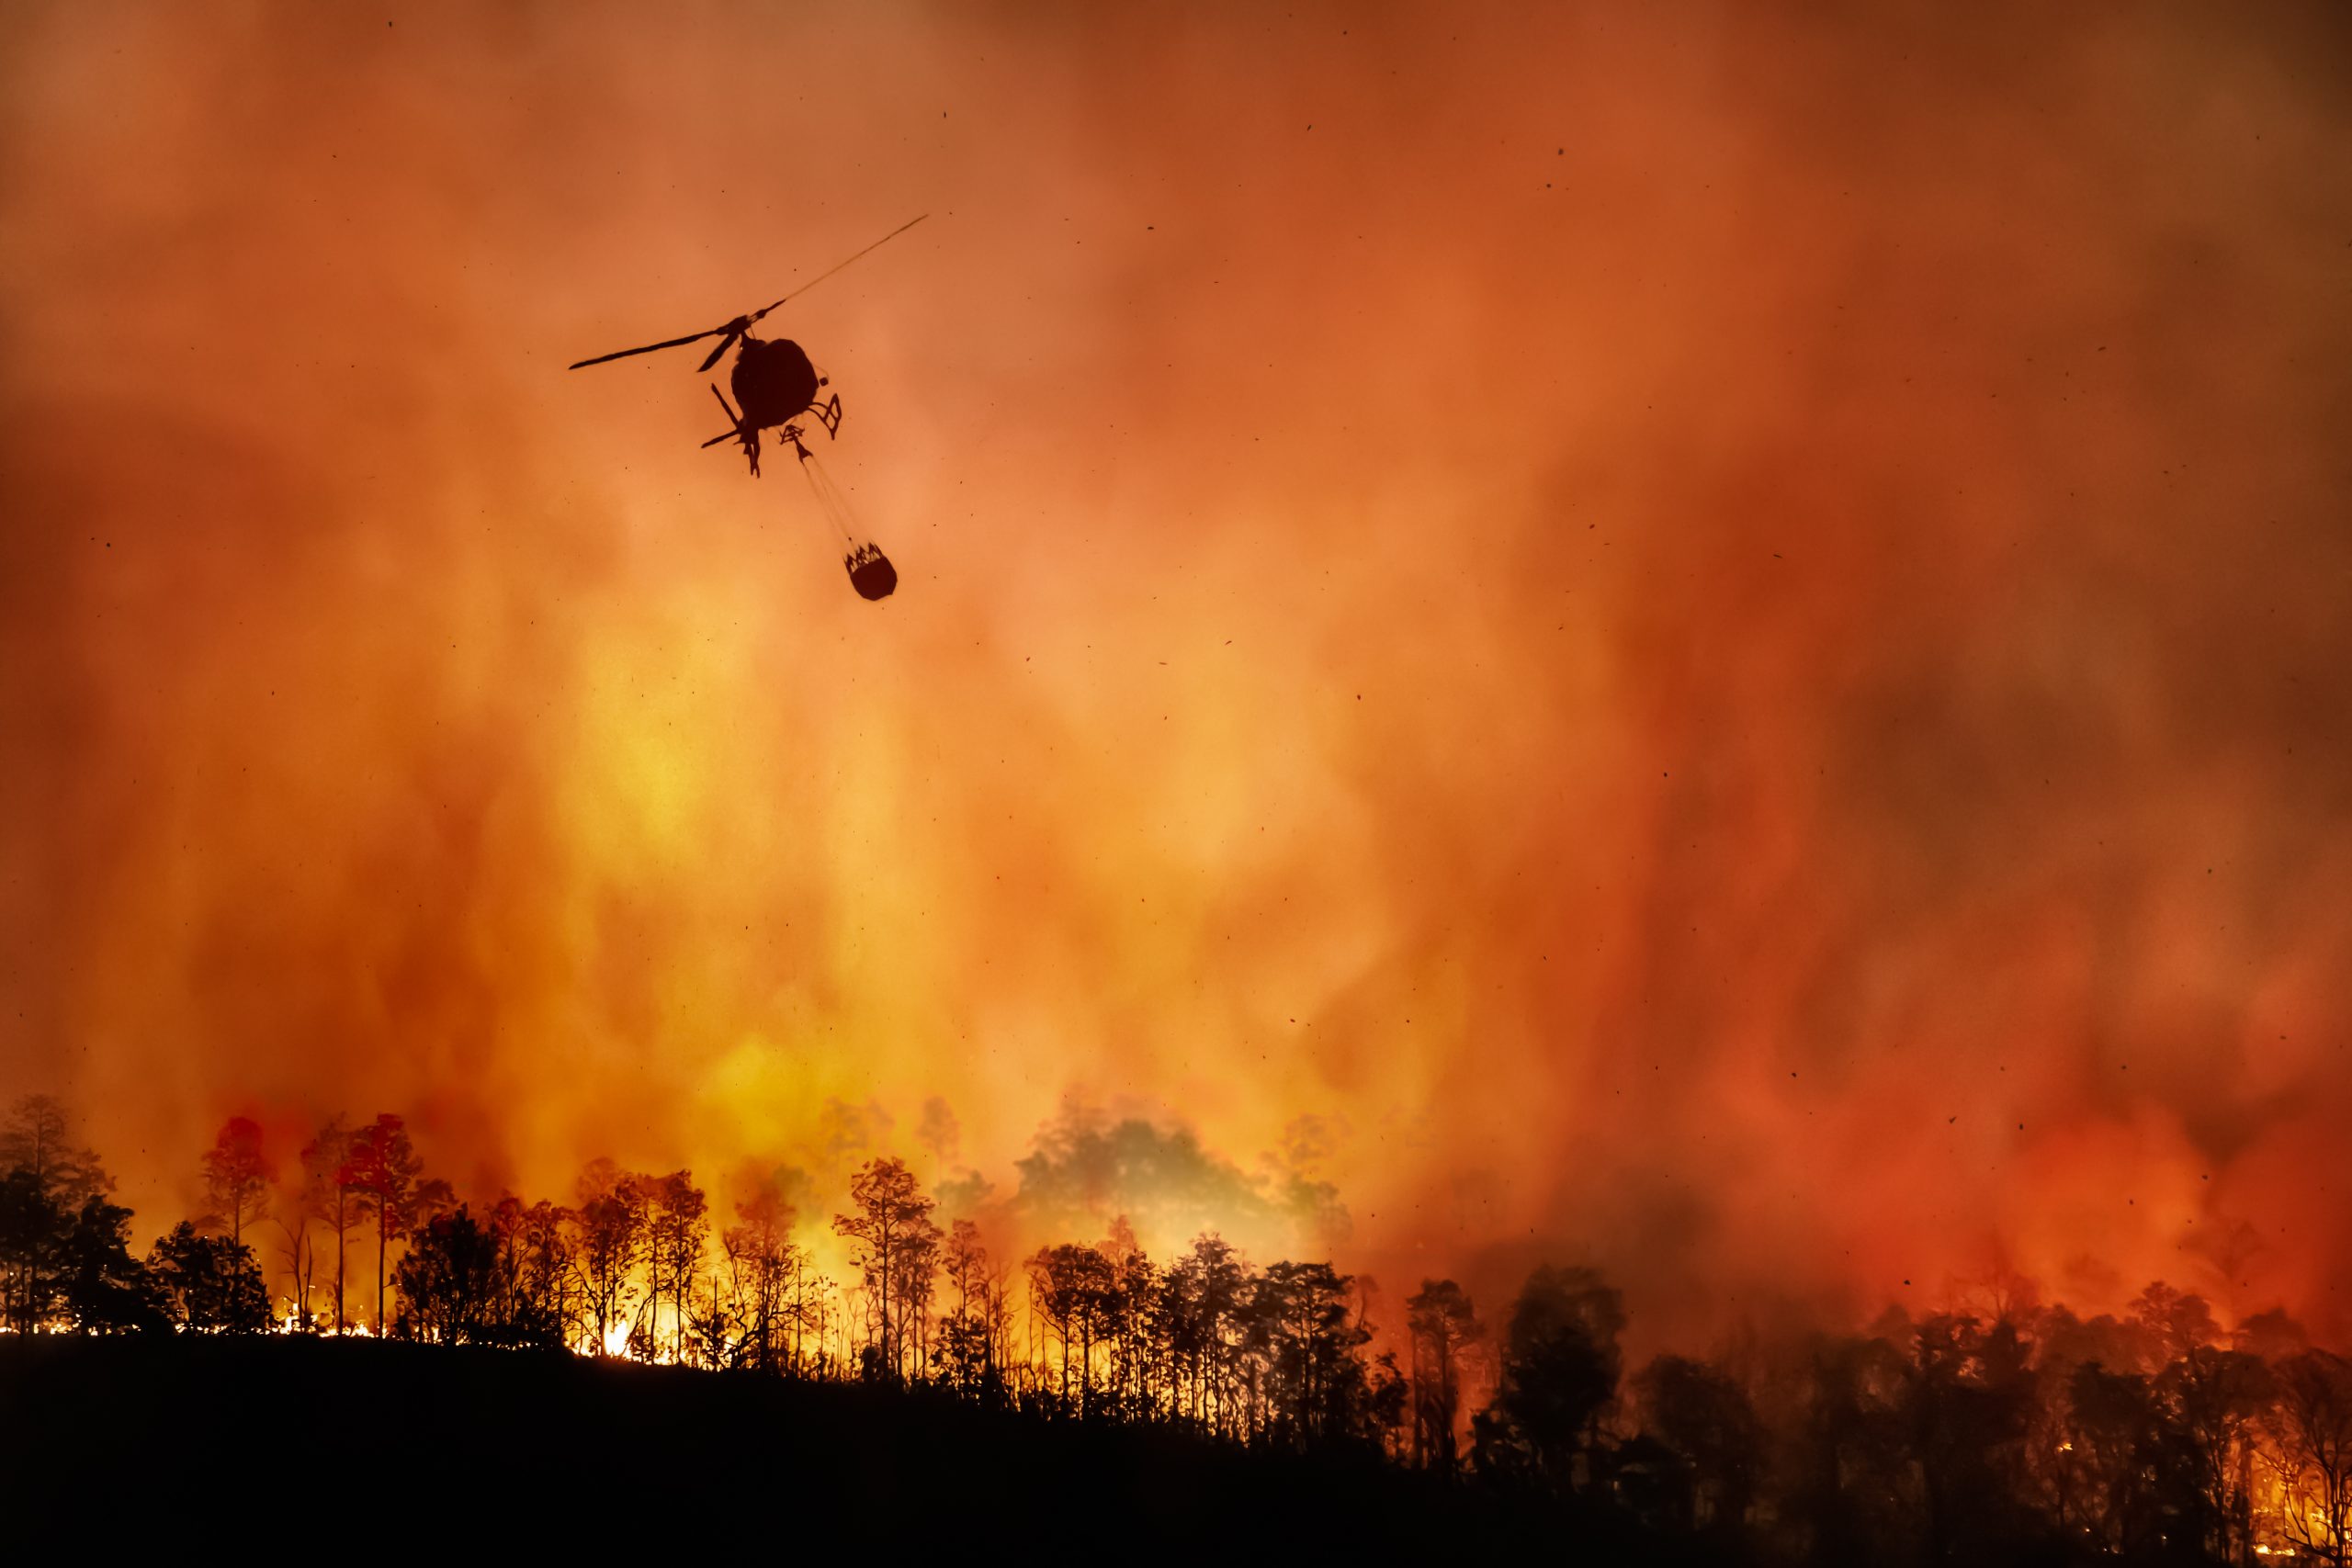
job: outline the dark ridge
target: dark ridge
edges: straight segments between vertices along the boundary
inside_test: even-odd
[[[416,1560],[465,1559],[501,1540],[605,1559],[618,1539],[663,1538],[693,1557],[730,1540],[792,1553],[865,1550],[884,1562],[933,1551],[980,1562],[1009,1550],[1027,1560],[1169,1560],[1443,1561],[1542,1546],[1548,1561],[1658,1564],[1703,1561],[1642,1536],[1623,1516],[1593,1508],[1493,1497],[1360,1457],[1251,1450],[1180,1432],[985,1410],[939,1393],[738,1375],[530,1352],[325,1338],[175,1335],[8,1337],[0,1348],[0,1514],[36,1522],[170,1516],[259,1548],[280,1507],[309,1541],[331,1520],[359,1531],[443,1532]]]

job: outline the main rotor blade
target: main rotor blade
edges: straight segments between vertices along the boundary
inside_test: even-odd
[[[658,343],[596,356],[572,364],[569,368],[581,368],[693,343],[707,337],[719,336],[723,339],[698,368],[707,373],[741,334],[749,327],[783,304],[821,283],[879,246],[923,220],[929,214],[922,214],[892,231],[791,292],[748,316],[739,317],[716,328]]]
[[[707,373],[734,344],[744,329],[743,325],[730,324],[725,334],[698,367],[698,373]]]
[[[582,368],[622,358],[682,345],[729,331],[731,323],[720,327],[650,344],[608,354],[571,364],[568,368]]]
[[[756,311],[750,317],[750,321],[755,322],[778,307],[831,276],[879,246],[923,220],[929,215],[923,214],[885,235],[788,294]]]

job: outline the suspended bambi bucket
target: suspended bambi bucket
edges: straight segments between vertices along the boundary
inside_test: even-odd
[[[791,432],[800,468],[827,519],[846,547],[844,565],[854,590],[867,601],[878,601],[891,595],[898,583],[898,573],[878,547],[870,541],[858,542],[847,500],[807,446]]]
[[[859,547],[845,558],[845,565],[854,586],[861,596],[870,601],[877,601],[893,593],[899,581],[894,567],[877,547],[869,542]]]

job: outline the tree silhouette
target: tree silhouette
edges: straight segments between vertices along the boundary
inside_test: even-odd
[[[957,1293],[956,1312],[941,1325],[942,1360],[952,1385],[969,1397],[992,1397],[999,1371],[989,1314],[989,1258],[977,1224],[967,1218],[953,1221],[942,1255],[949,1284]]]
[[[447,1205],[451,1198],[446,1182],[420,1180],[423,1162],[413,1148],[401,1118],[386,1112],[351,1136],[337,1179],[359,1204],[364,1217],[374,1221],[377,1233],[376,1334],[385,1332],[384,1304],[389,1245]]]
[[[418,1229],[394,1273],[402,1303],[398,1327],[402,1336],[444,1344],[513,1342],[504,1331],[512,1324],[514,1292],[507,1253],[495,1228],[476,1222],[467,1205],[434,1217]]]
[[[311,1230],[317,1216],[310,1190],[309,1174],[306,1169],[294,1190],[278,1190],[270,1207],[270,1216],[284,1242],[283,1253],[289,1286],[287,1299],[291,1325],[296,1331],[310,1332],[315,1327],[312,1275],[314,1270]]]
[[[327,1225],[335,1235],[334,1327],[337,1336],[345,1332],[347,1243],[352,1228],[365,1220],[364,1203],[355,1203],[349,1165],[353,1135],[340,1114],[328,1120],[300,1152],[301,1187],[295,1200],[297,1218],[285,1225],[297,1258],[299,1313],[308,1314],[311,1286],[302,1233],[312,1219]]]
[[[1081,1244],[1067,1243],[1042,1249],[1027,1261],[1033,1297],[1060,1348],[1059,1399],[1066,1407],[1070,1402],[1070,1371],[1074,1351],[1078,1371],[1076,1412],[1082,1419],[1094,1414],[1094,1351],[1110,1321],[1111,1297],[1116,1287],[1116,1267],[1097,1248]]]
[[[2257,1423],[2272,1396],[2270,1372],[2259,1359],[2245,1352],[2196,1345],[2174,1360],[2155,1381],[2169,1417],[2167,1437],[2180,1449],[2195,1479],[2194,1506],[2187,1517],[2213,1555],[2225,1561],[2245,1555],[2252,1547],[2250,1478]]]
[[[644,1179],[620,1169],[612,1160],[601,1158],[592,1163],[579,1179],[574,1266],[582,1287],[594,1355],[606,1354],[615,1330],[628,1320],[628,1309],[637,1296],[632,1276],[643,1254],[648,1207]]]
[[[1690,1463],[1703,1516],[1701,1520],[1736,1530],[1746,1523],[1764,1460],[1764,1433],[1747,1392],[1728,1374],[1702,1361],[1671,1355],[1656,1358],[1633,1382],[1642,1412],[1642,1427]]]
[[[1158,1409],[1159,1393],[1169,1371],[1165,1344],[1168,1296],[1164,1274],[1136,1243],[1124,1215],[1114,1223],[1112,1238],[1102,1249],[1114,1265],[1114,1278],[1107,1303],[1113,1356],[1111,1396],[1114,1412],[1125,1419],[1144,1418]]]
[[[1813,1344],[1801,1371],[1804,1382],[1792,1430],[1787,1504],[1791,1525],[1804,1561],[1823,1564],[1874,1564],[1906,1560],[1915,1554],[1912,1508],[1914,1477],[1902,1408],[1910,1372],[1902,1348],[1878,1337],[1824,1337]]]
[[[94,1153],[73,1141],[71,1120],[62,1101],[47,1095],[31,1095],[17,1100],[6,1126],[0,1126],[0,1171],[21,1170],[29,1173],[41,1192],[64,1214],[74,1215],[89,1198],[112,1190],[113,1184]]]
[[[1984,1556],[1998,1543],[2027,1533],[2016,1502],[2024,1489],[2022,1448],[2035,1394],[2026,1348],[2014,1324],[2005,1318],[1986,1328],[1965,1315],[1938,1314],[1920,1323],[1915,1334],[1911,1374],[1902,1398],[1909,1446],[1919,1466],[1926,1551],[1934,1561]]]
[[[2175,1445],[2166,1441],[2165,1418],[2148,1377],[2134,1371],[2109,1371],[2095,1360],[2077,1365],[2066,1381],[2063,1478],[2057,1498],[2061,1521],[2078,1528],[2109,1554],[2131,1559],[2159,1540],[2165,1517],[2178,1509],[2168,1498],[2192,1489]]]
[[[1613,1400],[1623,1361],[1617,1340],[1625,1322],[1621,1296],[1589,1268],[1545,1266],[1533,1270],[1514,1304],[1502,1348],[1500,1375],[1496,1398],[1477,1427],[1482,1463],[1506,1469],[1529,1468],[1553,1488],[1565,1490],[1575,1484],[1575,1460],[1591,1445],[1599,1420]]]
[[[250,1249],[228,1237],[200,1235],[190,1222],[183,1221],[153,1245],[147,1268],[161,1290],[173,1323],[191,1332],[248,1334],[265,1332],[269,1325],[268,1299],[260,1269]]]
[[[51,1314],[62,1284],[62,1251],[70,1224],[66,1214],[36,1171],[19,1166],[0,1177],[0,1303],[7,1326],[15,1333],[29,1334]]]
[[[1460,1382],[1464,1354],[1485,1336],[1470,1299],[1453,1280],[1424,1280],[1421,1289],[1406,1302],[1412,1354],[1413,1414],[1411,1452],[1414,1465],[1433,1467],[1451,1477],[1459,1468],[1456,1430],[1461,1395]]]
[[[801,1325],[791,1285],[802,1261],[801,1251],[790,1238],[795,1212],[775,1185],[764,1180],[735,1206],[739,1223],[721,1233],[720,1252],[726,1282],[725,1304],[739,1328],[740,1337],[726,1362],[771,1374],[796,1369],[795,1337]]]
[[[1352,1280],[1327,1264],[1283,1261],[1267,1266],[1250,1300],[1252,1318],[1262,1326],[1266,1370],[1264,1426],[1272,1441],[1300,1449],[1362,1439],[1372,1433],[1364,1363],[1354,1352],[1370,1337],[1347,1312]]]
[[[1181,1378],[1180,1398],[1188,1404],[1193,1423],[1215,1433],[1239,1433],[1242,1402],[1237,1397],[1236,1378],[1243,1305],[1249,1288],[1248,1273],[1234,1247],[1213,1233],[1196,1237],[1187,1254],[1170,1266],[1165,1285],[1171,1360]]]
[[[1719,1362],[1660,1355],[1617,1397],[1624,1314],[1617,1292],[1589,1269],[1538,1268],[1512,1303],[1467,1465],[1458,1438],[1466,1389],[1487,1371],[1477,1313],[1453,1280],[1422,1280],[1390,1351],[1367,1319],[1372,1286],[1321,1259],[1252,1265],[1212,1233],[1164,1265],[1148,1256],[1122,1214],[1101,1242],[1042,1242],[1025,1259],[1030,1339],[1014,1335],[1023,1269],[994,1259],[971,1218],[939,1230],[933,1203],[898,1159],[877,1156],[857,1171],[835,1228],[854,1248],[865,1288],[842,1294],[794,1243],[785,1170],[753,1181],[712,1254],[707,1198],[685,1169],[647,1178],[598,1160],[581,1175],[576,1210],[515,1196],[452,1208],[447,1185],[425,1178],[399,1118],[385,1115],[350,1137],[330,1122],[303,1151],[301,1185],[277,1211],[288,1241],[294,1325],[312,1313],[309,1226],[371,1224],[379,1240],[378,1326],[428,1344],[616,1348],[734,1372],[884,1382],[1085,1425],[1083,1443],[1118,1444],[1117,1426],[1157,1427],[1154,1439],[1296,1451],[1299,1477],[1408,1463],[1450,1482],[1395,1475],[1402,1494],[1524,1521],[1547,1542],[1585,1539],[1598,1560],[1847,1564],[2241,1565],[2263,1557],[2342,1563],[2352,1486],[2352,1368],[2275,1309],[2222,1327],[2205,1301],[2156,1283],[2119,1314],[2080,1318],[2013,1275],[1952,1297],[1969,1307],[1917,1318],[1891,1308],[1865,1334],[1746,1334]],[[253,1124],[232,1120],[205,1158],[207,1218],[167,1230],[141,1262],[128,1248],[130,1220],[51,1100],[18,1109],[8,1146],[37,1165],[0,1172],[0,1322],[19,1332],[250,1334],[269,1326],[270,1302],[243,1230],[272,1177]]]
[[[689,1172],[682,1170],[645,1181],[645,1257],[648,1280],[643,1337],[640,1348],[644,1359],[655,1359],[659,1350],[659,1310],[664,1280],[670,1282],[675,1326],[682,1337],[690,1281],[700,1262],[708,1229],[706,1195],[693,1184]]]
[[[898,1238],[888,1287],[895,1298],[895,1320],[899,1326],[898,1373],[902,1379],[910,1373],[917,1378],[929,1377],[930,1366],[932,1306],[945,1235],[926,1214],[910,1221]]]
[[[544,1201],[532,1203],[508,1193],[492,1210],[491,1223],[500,1251],[499,1279],[510,1296],[498,1320],[504,1343],[560,1349],[575,1328],[571,1289],[574,1278],[572,1217],[568,1211]]]
[[[73,1267],[66,1256],[85,1210],[114,1185],[94,1153],[74,1143],[70,1119],[62,1102],[46,1095],[32,1095],[17,1100],[5,1126],[0,1126],[0,1321],[20,1333],[31,1333],[61,1309]],[[93,1224],[104,1225],[111,1214],[128,1214],[108,1205],[90,1212]]]
[[[914,1177],[898,1157],[877,1157],[862,1166],[852,1178],[851,1199],[858,1213],[833,1216],[833,1230],[857,1246],[855,1260],[866,1277],[869,1294],[878,1316],[876,1366],[879,1374],[895,1380],[901,1375],[900,1338],[893,1316],[893,1270],[920,1265],[935,1255],[937,1230],[929,1218],[934,1201],[922,1194]]]
[[[87,1335],[162,1329],[169,1325],[163,1290],[149,1269],[128,1250],[130,1211],[95,1194],[85,1200],[63,1236],[60,1251],[60,1276],[64,1311],[74,1327]],[[260,1321],[266,1325],[266,1296],[261,1300]]]
[[[208,1228],[225,1230],[232,1241],[242,1244],[245,1223],[259,1218],[267,1207],[270,1190],[277,1178],[276,1168],[264,1152],[262,1128],[249,1118],[232,1117],[222,1127],[212,1148],[201,1157],[200,1169],[204,1186],[212,1207],[200,1222]]]
[[[2278,1402],[2265,1421],[2279,1483],[2286,1537],[2303,1551],[2332,1564],[2343,1564],[2352,1551],[2352,1361],[2323,1350],[2303,1350],[2286,1359],[2273,1371]]]

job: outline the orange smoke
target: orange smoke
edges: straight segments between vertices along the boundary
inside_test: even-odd
[[[1702,1335],[1732,1308],[1857,1309],[2006,1267],[2104,1306],[2155,1276],[2346,1333],[2352,1260],[2340,1140],[2352,1102],[2352,481],[2345,466],[2352,133],[2343,17],[2320,6],[2055,17],[2046,8],[1455,12],[705,11],[669,21],[591,6],[208,12],[78,5],[12,11],[0,93],[0,1089],[71,1094],[150,1226],[183,1211],[198,1153],[231,1110],[287,1138],[322,1111],[397,1110],[459,1187],[564,1193],[580,1162],[803,1168],[830,1204],[842,1168],[886,1146],[998,1203],[1154,1206],[1087,1173],[1081,1107],[1198,1135],[1158,1206],[1173,1230],[1221,1192],[1256,1247],[1331,1247],[1396,1285],[1445,1271],[1495,1291],[1537,1255],[1605,1265],[1657,1333]],[[922,210],[934,218],[780,315],[844,400],[833,468],[905,581],[881,607],[857,601],[795,475],[696,451],[715,412],[679,355],[565,374],[571,359],[722,321]]]

